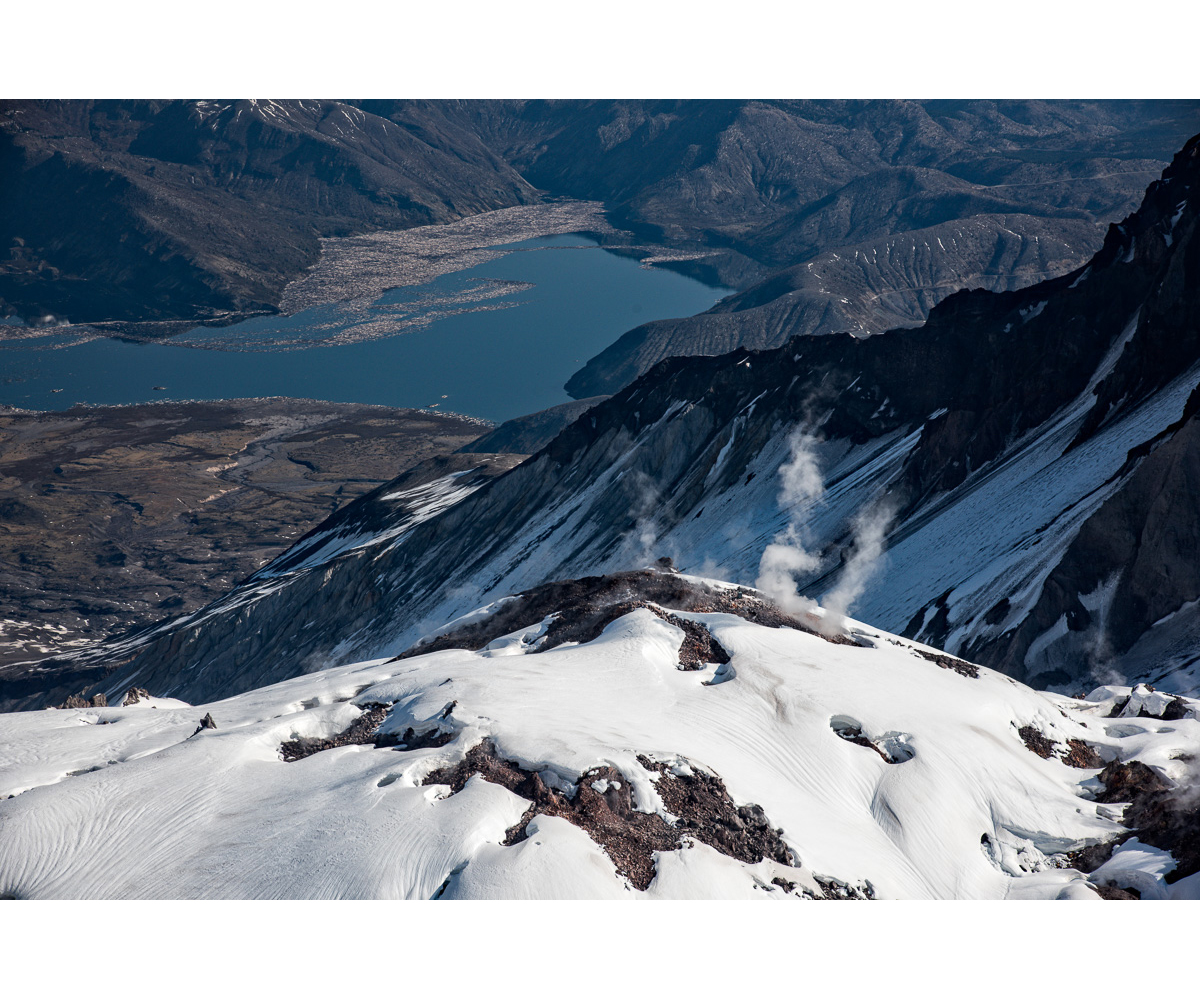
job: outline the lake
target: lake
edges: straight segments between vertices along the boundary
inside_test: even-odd
[[[377,298],[314,306],[290,316],[257,317],[225,328],[201,328],[151,344],[102,338],[81,342],[65,334],[0,343],[0,402],[28,409],[65,409],[75,404],[123,404],[161,399],[214,399],[285,396],[455,411],[499,422],[569,400],[561,386],[573,372],[626,331],[652,319],[688,316],[707,309],[729,291],[601,249],[595,241],[579,235],[557,235],[504,244],[505,256],[427,282],[387,291]]]

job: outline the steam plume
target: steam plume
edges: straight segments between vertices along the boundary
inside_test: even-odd
[[[781,484],[778,500],[779,508],[790,510],[790,522],[763,551],[755,587],[769,596],[781,609],[791,614],[799,614],[811,610],[815,603],[798,593],[795,576],[800,573],[813,572],[819,565],[820,559],[807,549],[804,533],[804,518],[812,502],[819,500],[824,490],[815,450],[817,439],[805,430],[797,428],[789,438],[790,458],[779,470]]]
[[[885,551],[885,536],[896,511],[890,501],[884,500],[866,505],[855,517],[852,523],[853,536],[852,549],[835,588],[823,598],[825,615],[822,620],[821,631],[828,634],[844,631],[846,617],[851,607],[861,596],[871,578],[879,568]]]
[[[625,533],[621,549],[639,565],[647,565],[654,560],[659,538],[658,514],[660,499],[659,487],[650,476],[638,469],[630,473],[629,484],[630,490],[633,494],[630,498],[630,508],[635,520],[633,527]]]

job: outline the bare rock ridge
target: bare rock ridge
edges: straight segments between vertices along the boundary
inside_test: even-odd
[[[522,629],[537,630],[530,643],[539,653],[565,643],[586,643],[596,638],[608,624],[641,606],[686,632],[680,651],[680,669],[694,669],[705,663],[727,663],[728,655],[703,626],[666,611],[664,607],[695,613],[726,612],[756,624],[797,629],[836,644],[853,644],[853,640],[841,634],[824,635],[818,628],[819,620],[787,615],[757,593],[743,588],[716,588],[672,572],[668,560],[662,560],[657,568],[547,583],[488,607],[486,615],[478,612],[456,627],[454,623],[418,642],[395,659],[402,659],[450,648],[481,649],[497,639]]]

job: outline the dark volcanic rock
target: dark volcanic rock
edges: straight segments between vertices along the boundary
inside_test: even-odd
[[[391,705],[369,704],[363,706],[365,710],[348,728],[329,738],[298,737],[280,744],[280,752],[284,761],[293,762],[332,748],[353,745],[371,745],[377,748],[392,748],[402,750],[412,750],[445,746],[454,739],[454,733],[437,728],[417,734],[411,726],[401,734],[379,734],[378,730],[390,711]],[[443,718],[450,712],[448,708]]]
[[[56,707],[60,709],[76,709],[92,707],[107,707],[108,703],[106,697],[102,692],[86,699],[82,694],[71,695],[61,704]]]
[[[289,762],[300,760],[319,752],[339,746],[372,744],[378,746],[376,739],[376,732],[386,716],[390,706],[379,704],[365,706],[362,714],[346,729],[332,737],[326,738],[301,737],[283,742],[280,746],[280,753],[284,761]]]
[[[1027,725],[1019,728],[1018,733],[1028,749],[1044,759],[1057,759],[1069,766],[1082,769],[1094,769],[1104,767],[1104,762],[1096,748],[1082,740],[1076,738],[1068,739],[1065,746],[1061,746],[1047,737],[1033,725]]]
[[[1084,873],[1090,873],[1094,871],[1110,859],[1115,848],[1121,841],[1117,840],[1111,840],[1083,848],[1066,854],[1065,856],[1070,866]]]
[[[604,396],[593,396],[553,407],[507,421],[488,433],[459,449],[459,453],[508,453],[528,455],[541,450],[568,425],[608,397]]]
[[[761,807],[753,804],[735,807],[721,779],[702,770],[693,769],[691,774],[677,774],[665,765],[642,756],[639,761],[645,769],[661,774],[654,784],[667,810],[679,817],[678,828],[724,854],[750,864],[768,858],[784,865],[794,865],[795,859],[780,837],[782,831],[773,828]]]
[[[580,777],[575,793],[569,796],[546,785],[538,773],[525,770],[513,761],[501,759],[489,739],[474,745],[459,763],[431,772],[422,783],[450,785],[452,795],[462,790],[469,778],[476,774],[532,801],[521,822],[508,831],[503,843],[510,845],[526,840],[528,823],[537,815],[559,816],[584,830],[609,855],[618,871],[637,889],[646,890],[655,877],[654,852],[679,849],[688,835],[729,856],[753,865],[766,857],[791,866],[794,860],[758,805],[735,807],[719,777],[696,771],[687,776],[671,774],[665,766],[639,756],[641,765],[662,775],[654,784],[668,810],[680,819],[674,827],[666,823],[659,815],[637,811],[630,783],[621,772],[609,766],[591,768]]]
[[[1105,785],[1104,790],[1096,795],[1096,800],[1102,802],[1132,802],[1136,797],[1157,795],[1167,791],[1170,786],[1157,772],[1143,763],[1137,760],[1126,763],[1114,762],[1105,767],[1098,779]]]
[[[1061,755],[1061,760],[1067,765],[1082,769],[1092,769],[1104,767],[1104,762],[1096,748],[1082,740],[1073,738],[1067,740],[1067,751]]]
[[[395,658],[401,659],[449,648],[481,649],[496,638],[536,625],[550,615],[555,615],[535,649],[542,652],[567,642],[584,644],[595,639],[610,623],[638,608],[645,608],[686,632],[680,651],[681,669],[697,669],[705,663],[728,663],[728,654],[703,626],[663,611],[663,607],[698,613],[729,612],[757,624],[801,630],[834,643],[853,645],[853,641],[841,635],[823,636],[814,625],[785,614],[753,592],[742,589],[713,588],[665,571],[641,570],[544,584],[505,602],[486,617],[417,644]]]
[[[1140,899],[1140,895],[1135,889],[1129,888],[1124,889],[1113,886],[1093,884],[1091,887],[1104,899],[1109,900]]]
[[[1033,726],[1027,725],[1017,731],[1027,748],[1041,757],[1047,759],[1055,756],[1055,743],[1047,738]]]
[[[915,647],[910,647],[917,655],[946,669],[950,669],[962,676],[973,678],[979,678],[977,665],[951,655]]]
[[[1177,862],[1176,867],[1164,877],[1169,885],[1200,870],[1200,800],[1194,787],[1174,787],[1156,771],[1139,761],[1134,760],[1126,763],[1114,762],[1106,766],[1098,777],[1105,787],[1095,798],[1101,802],[1128,802],[1122,821],[1142,843],[1170,852]]]

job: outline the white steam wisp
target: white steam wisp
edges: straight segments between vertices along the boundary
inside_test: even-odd
[[[790,614],[800,614],[810,611],[815,603],[799,594],[795,578],[797,574],[815,571],[820,563],[819,557],[808,551],[804,534],[805,517],[812,504],[822,498],[824,487],[815,451],[817,439],[799,427],[789,438],[790,458],[779,470],[781,482],[778,503],[781,509],[790,509],[790,519],[786,528],[778,533],[762,554],[756,588],[768,595],[781,609]]]
[[[827,635],[845,631],[845,620],[850,609],[861,596],[870,580],[881,566],[886,546],[886,533],[894,517],[895,509],[890,501],[885,500],[869,504],[859,511],[852,523],[853,539],[851,552],[845,563],[835,588],[822,599],[825,613],[820,630]]]

